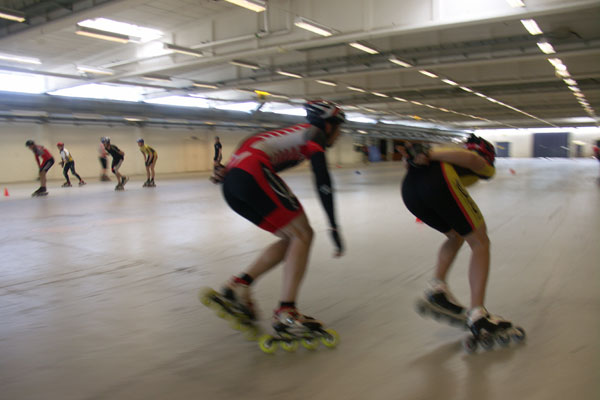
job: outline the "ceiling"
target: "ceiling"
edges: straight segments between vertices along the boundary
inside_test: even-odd
[[[350,113],[360,113],[375,120],[426,121],[452,129],[549,127],[554,126],[598,126],[600,110],[600,2],[588,0],[524,0],[525,7],[511,8],[505,0],[268,0],[266,12],[256,13],[221,0],[193,0],[49,1],[16,0],[0,2],[0,7],[24,11],[28,19],[24,24],[0,19],[0,53],[39,58],[41,65],[28,65],[0,59],[0,72],[32,73],[43,77],[44,93],[91,83],[108,83],[138,87],[144,99],[158,101],[175,95],[236,103],[250,101],[274,101],[293,104],[304,99],[324,98],[341,103]],[[78,21],[101,17],[160,30],[164,34],[157,40],[145,43],[116,43],[75,34]],[[335,31],[326,38],[293,25],[297,17],[307,18]],[[575,83],[570,89],[548,58],[559,58]],[[202,57],[164,51],[164,43],[202,53]],[[531,36],[521,22],[533,18],[544,33]],[[114,74],[81,73],[76,67],[82,65],[96,67]],[[350,46],[350,42],[359,42],[377,50],[379,54],[369,54]],[[556,54],[543,54],[537,43],[545,41],[553,46]],[[232,60],[255,64],[256,70],[230,64]],[[11,108],[8,94],[0,104],[5,111]],[[393,57],[409,64],[406,68],[390,62]],[[212,89],[193,86],[194,83],[214,85]],[[260,99],[255,90],[272,93]],[[298,77],[282,76],[278,71],[294,73]],[[438,77],[425,76],[420,70],[427,70]],[[142,78],[149,76],[168,80],[155,81]],[[316,80],[329,82],[337,86],[326,85]]]

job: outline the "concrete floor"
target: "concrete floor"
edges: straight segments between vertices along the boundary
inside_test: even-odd
[[[228,210],[218,188],[202,178],[159,180],[157,189],[141,189],[141,181],[129,182],[126,192],[114,193],[112,184],[92,183],[82,188],[60,189],[52,182],[48,198],[28,198],[36,183],[9,186],[10,196],[0,199],[0,399],[9,399],[358,399],[539,399],[600,399],[600,192],[597,160],[499,160],[497,178],[470,189],[487,220],[492,244],[492,265],[487,308],[520,324],[528,331],[526,344],[469,356],[459,346],[465,332],[417,316],[412,305],[428,281],[442,235],[420,224],[405,210],[398,188],[404,171],[399,164],[378,165],[333,171],[338,191],[338,211],[348,250],[345,258],[334,260],[324,218],[306,169],[284,175],[306,208],[317,235],[300,302],[301,310],[326,322],[340,333],[342,342],[337,349],[266,355],[197,301],[197,288],[217,285],[251,261],[273,238]],[[279,269],[257,283],[256,294],[265,326],[279,294]],[[462,249],[449,283],[459,298],[467,299],[466,267],[470,251]]]

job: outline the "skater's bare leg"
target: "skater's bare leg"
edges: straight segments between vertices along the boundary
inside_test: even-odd
[[[274,267],[282,261],[287,251],[290,242],[289,238],[283,238],[272,244],[264,250],[262,254],[243,272],[245,273],[254,279],[256,279],[260,276]]]
[[[42,187],[46,187],[46,171],[42,171],[39,173],[40,181],[40,186]]]
[[[279,234],[283,233],[290,241],[285,258],[285,262],[283,276],[283,281],[280,302],[295,302],[300,285],[305,272],[311,245],[314,234],[312,229],[304,212],[279,232]]]
[[[151,180],[154,181],[155,175],[155,166],[157,161],[157,157],[155,157],[151,165],[150,166],[151,176]]]
[[[490,244],[485,223],[464,237],[472,251],[469,269],[469,281],[471,289],[471,308],[483,306],[489,270],[490,258]]]
[[[456,231],[452,230],[446,233],[447,239],[442,245],[439,251],[437,263],[434,275],[434,278],[444,282],[446,281],[447,274],[457,254],[464,242],[464,240]]]

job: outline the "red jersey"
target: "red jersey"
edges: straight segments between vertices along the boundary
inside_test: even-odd
[[[325,151],[325,136],[323,132],[317,128],[309,124],[300,124],[288,128],[261,133],[253,136],[245,140],[234,154],[227,168],[232,168],[249,155],[255,155],[260,157],[277,171],[281,171],[294,166],[311,157],[315,153]]]
[[[40,166],[44,164],[44,163],[53,158],[52,154],[44,147],[40,145],[35,145],[33,149],[34,154],[36,161],[39,167]]]

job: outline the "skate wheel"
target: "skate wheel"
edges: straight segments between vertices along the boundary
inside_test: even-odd
[[[224,319],[228,319],[230,315],[229,313],[222,309],[218,309],[216,313],[216,315],[220,318]]]
[[[425,303],[422,299],[418,299],[415,304],[415,309],[418,314],[422,316],[426,316],[428,311],[428,309]]]
[[[300,343],[296,340],[284,340],[279,343],[280,347],[285,351],[291,353],[295,352],[298,348]]]
[[[524,341],[526,337],[526,335],[525,330],[521,327],[515,327],[513,332],[511,335],[512,338],[515,342],[520,343]]]
[[[502,347],[506,347],[509,343],[510,341],[510,337],[507,333],[503,332],[501,333],[499,333],[496,338],[496,342]]]
[[[303,347],[309,350],[313,351],[317,349],[319,345],[319,341],[315,338],[303,338],[301,342]]]
[[[494,345],[494,339],[490,334],[485,334],[480,336],[479,340],[483,349],[488,350],[492,349]]]
[[[340,340],[339,335],[335,330],[331,329],[327,329],[324,331],[324,335],[320,338],[321,342],[324,345],[329,348],[333,348],[337,346]]]
[[[204,305],[210,308],[213,303],[212,299],[211,298],[214,293],[214,290],[210,288],[204,288],[206,289],[201,289],[198,294],[199,301]]]
[[[234,318],[233,317],[230,321],[230,325],[232,329],[239,331],[244,331],[244,325],[238,319]]]
[[[468,336],[462,342],[464,350],[469,354],[471,354],[475,352],[477,348],[477,340],[472,336]]]
[[[266,335],[261,336],[259,339],[259,346],[262,351],[267,354],[273,354],[276,352],[277,348],[277,343],[271,335],[266,334]]]
[[[258,337],[259,333],[259,329],[255,326],[247,326],[247,328],[245,330],[245,336],[247,340],[252,341],[256,341]]]

